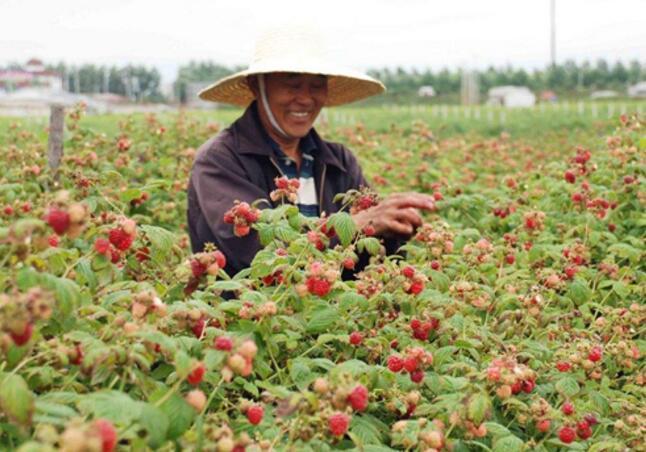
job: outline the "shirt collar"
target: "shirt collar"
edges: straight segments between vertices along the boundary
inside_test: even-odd
[[[254,101],[246,110],[242,116],[234,122],[231,128],[235,136],[237,143],[238,152],[245,154],[263,155],[270,157],[275,152],[274,149],[279,147],[269,135],[261,124],[256,101]],[[324,163],[332,165],[346,171],[345,167],[339,160],[333,152],[320,137],[313,127],[308,134],[302,139],[300,144],[302,152],[315,153],[317,158]]]

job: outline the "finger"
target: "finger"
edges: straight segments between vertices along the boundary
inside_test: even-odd
[[[396,219],[401,222],[405,222],[409,224],[414,228],[420,227],[423,222],[422,218],[419,214],[417,209],[411,208],[407,208],[403,209],[398,209],[396,215]]]
[[[435,201],[433,197],[429,195],[418,193],[403,193],[392,195],[388,200],[390,204],[399,208],[404,208],[411,207],[426,210],[435,210]]]
[[[401,222],[394,220],[390,220],[385,223],[386,228],[388,232],[392,234],[396,234],[408,236],[412,235],[413,231],[413,227],[409,224],[405,222]]]

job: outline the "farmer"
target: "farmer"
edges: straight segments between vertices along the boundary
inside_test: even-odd
[[[232,275],[247,267],[261,247],[255,231],[244,237],[235,237],[232,225],[224,222],[223,217],[236,200],[251,203],[259,199],[269,199],[269,193],[276,189],[274,179],[281,176],[299,179],[298,206],[303,214],[309,216],[329,215],[339,210],[341,205],[332,201],[336,194],[368,185],[354,155],[343,145],[323,140],[312,126],[324,106],[342,105],[383,92],[385,88],[380,82],[366,75],[342,68],[324,55],[321,36],[310,30],[296,30],[292,28],[267,33],[256,43],[255,58],[248,69],[222,79],[200,92],[201,99],[246,107],[245,113],[229,127],[202,145],[193,166],[188,189],[188,221],[193,252],[201,252],[208,241],[214,243],[227,257],[227,272]],[[394,252],[400,240],[409,238],[422,222],[418,209],[434,209],[433,197],[415,193],[389,195],[377,205],[352,215],[358,229],[371,224],[376,235],[385,239],[388,253]]]

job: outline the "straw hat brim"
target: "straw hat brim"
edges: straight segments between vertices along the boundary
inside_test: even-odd
[[[255,98],[247,83],[247,76],[277,72],[291,72],[309,74],[318,74],[327,76],[328,82],[328,96],[325,106],[338,106],[356,101],[385,92],[385,86],[377,80],[364,74],[348,70],[339,70],[323,68],[299,68],[286,64],[275,68],[257,69],[247,69],[222,79],[200,91],[199,97],[203,100],[231,104],[243,107],[248,106]]]

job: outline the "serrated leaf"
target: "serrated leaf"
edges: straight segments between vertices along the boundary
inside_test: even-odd
[[[524,442],[516,436],[512,435],[504,436],[495,439],[492,448],[492,452],[521,452],[524,446]]]
[[[107,390],[86,394],[78,403],[78,407],[81,412],[87,415],[91,414],[94,417],[108,419],[115,423],[126,425],[135,420],[140,416],[141,407],[138,402],[131,399],[129,395],[119,391]]]
[[[485,422],[485,426],[487,430],[492,436],[497,437],[511,435],[509,429],[502,425],[498,423],[494,422]]]
[[[315,311],[306,326],[306,331],[309,333],[316,333],[323,332],[330,328],[340,317],[337,309],[331,307]]]
[[[295,360],[291,365],[289,370],[291,379],[297,387],[301,390],[306,389],[308,385],[312,382],[315,377],[312,373],[308,366],[301,360]]]
[[[11,421],[21,425],[30,425],[34,412],[34,396],[27,384],[20,375],[3,373],[5,374],[0,374],[0,408]]]
[[[572,397],[578,393],[580,389],[578,382],[571,376],[567,376],[560,379],[555,385],[557,391],[568,397]]]
[[[175,393],[168,397],[158,408],[166,415],[169,420],[169,427],[166,435],[168,439],[175,439],[182,435],[190,426],[196,414],[195,410],[181,397]],[[161,385],[150,397],[150,402],[154,404],[163,397],[165,397],[169,389]]]
[[[362,416],[353,416],[350,425],[350,431],[360,439],[362,446],[369,445],[382,445],[383,439],[379,429],[369,418]]]
[[[170,424],[170,422],[167,414],[159,408],[147,403],[140,402],[140,409],[139,424],[148,432],[148,444],[151,448],[156,449],[160,447],[165,442]]]
[[[491,406],[491,402],[488,396],[484,394],[480,393],[472,396],[469,402],[468,407],[467,414],[469,419],[472,420],[475,425],[480,425],[485,418]]]
[[[579,280],[575,280],[570,286],[568,290],[568,297],[578,306],[590,301],[592,297],[592,292],[585,283]]]
[[[341,243],[344,247],[348,246],[352,241],[356,233],[356,224],[350,215],[345,212],[337,212],[329,217],[327,224],[329,227],[333,227]]]

